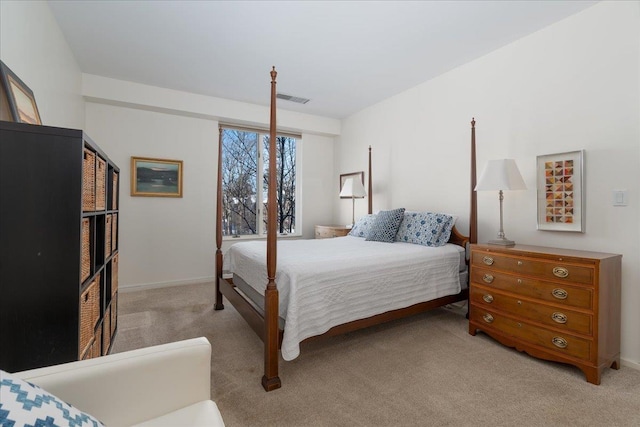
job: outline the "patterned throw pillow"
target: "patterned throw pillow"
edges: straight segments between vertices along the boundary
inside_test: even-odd
[[[404,214],[405,208],[400,208],[394,210],[384,211],[380,211],[377,215],[371,227],[369,234],[365,240],[370,241],[389,242],[393,243]]]
[[[349,233],[349,235],[356,237],[362,237],[366,238],[368,235],[375,219],[377,214],[368,214],[358,219],[354,225]]]
[[[37,386],[20,379],[0,370],[0,426],[67,426],[72,427],[91,426],[95,427],[104,426],[100,421],[66,403]]]
[[[417,244],[433,247],[442,246],[448,242],[453,227],[455,223],[456,218],[450,215],[441,213],[421,212],[406,212],[398,230],[395,241]]]

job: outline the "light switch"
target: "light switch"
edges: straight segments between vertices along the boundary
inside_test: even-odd
[[[613,206],[627,206],[627,190],[613,190]]]

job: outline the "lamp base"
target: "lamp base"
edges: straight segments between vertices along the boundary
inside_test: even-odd
[[[515,246],[515,241],[510,240],[506,239],[502,238],[504,239],[499,239],[491,240],[487,242],[490,245],[494,245],[507,247],[511,247]]]

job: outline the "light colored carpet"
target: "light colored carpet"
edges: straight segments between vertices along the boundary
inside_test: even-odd
[[[113,353],[199,336],[206,336],[212,344],[212,397],[218,405],[227,426],[584,426],[640,426],[640,371],[623,366],[620,370],[606,369],[602,376],[602,385],[587,384],[581,371],[575,367],[539,360],[501,345],[482,333],[474,337],[469,335],[466,318],[456,311],[441,309],[342,336],[317,340],[303,345],[300,358],[280,364],[281,389],[265,393],[260,382],[263,371],[262,343],[231,305],[225,301],[225,310],[213,311],[215,286],[211,283],[138,291],[120,292],[118,330]]]

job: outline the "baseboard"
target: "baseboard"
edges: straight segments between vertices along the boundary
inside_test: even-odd
[[[632,369],[640,370],[640,363],[632,361],[627,359],[621,358],[621,365],[627,367],[634,368]]]
[[[127,285],[120,285],[118,289],[120,293],[121,292],[127,292],[159,288],[188,285],[206,283],[215,283],[215,277],[203,277],[199,278],[196,278],[184,280],[180,280],[163,282],[159,282],[139,284]]]

